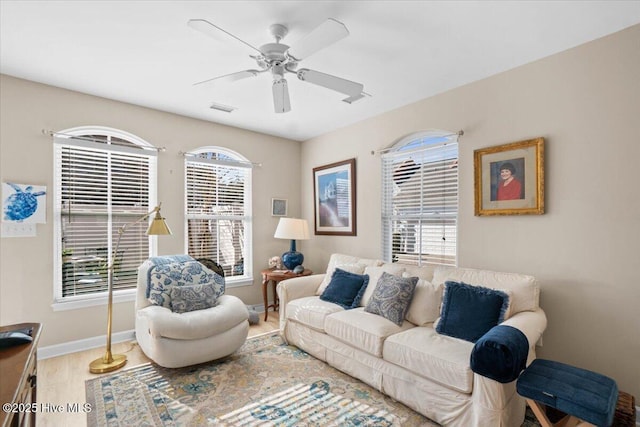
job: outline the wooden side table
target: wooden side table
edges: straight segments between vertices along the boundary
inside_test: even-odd
[[[0,426],[35,426],[35,420],[37,409],[36,405],[37,367],[37,348],[41,330],[41,323],[22,323],[0,327],[0,332],[10,331],[29,327],[33,328],[32,333],[33,341],[28,344],[22,344],[11,347],[0,349],[0,374],[2,378],[0,390],[0,402],[10,405],[8,411],[4,410],[0,412]]]
[[[305,269],[302,273],[298,274],[288,270],[284,270],[266,269],[261,272],[263,280],[262,283],[262,288],[265,311],[265,322],[268,317],[268,309],[273,307],[275,312],[279,310],[279,300],[276,289],[279,282],[286,279],[303,276],[307,276],[312,274],[312,270]],[[268,304],[268,286],[269,282],[273,283],[273,304]]]

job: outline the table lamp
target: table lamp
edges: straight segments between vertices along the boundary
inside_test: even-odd
[[[290,250],[282,255],[282,262],[287,269],[292,270],[303,263],[304,257],[302,253],[296,251],[296,240],[305,240],[309,239],[309,234],[307,221],[305,219],[287,218],[281,218],[275,231],[274,238],[287,239],[291,239]]]
[[[112,253],[111,263],[108,267],[108,300],[107,335],[106,350],[104,356],[91,362],[89,366],[91,373],[101,373],[110,372],[118,369],[125,365],[127,360],[126,355],[120,354],[111,354],[111,347],[112,310],[113,292],[113,277],[116,257],[121,239],[127,228],[146,220],[155,212],[155,216],[148,228],[146,234],[149,235],[172,235],[171,231],[160,213],[161,203],[152,210],[135,221],[125,224],[118,229],[118,238],[114,249]]]

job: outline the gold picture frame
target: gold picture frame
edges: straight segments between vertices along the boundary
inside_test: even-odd
[[[540,214],[544,214],[544,138],[540,137],[476,150],[474,152],[474,172],[475,216]]]

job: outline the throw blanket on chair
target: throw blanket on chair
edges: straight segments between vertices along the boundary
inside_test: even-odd
[[[173,287],[191,287],[195,285],[200,285],[211,284],[215,287],[214,291],[216,299],[225,292],[225,277],[210,269],[200,260],[196,260],[188,255],[171,255],[169,256],[152,257],[148,259],[152,265],[147,272],[146,298],[153,304],[171,308],[171,293]]]
[[[476,343],[472,351],[470,362],[471,368],[474,372],[502,383],[507,383],[516,380],[522,371],[526,367],[529,345],[527,338],[521,331],[511,326],[505,325],[497,325],[480,338]]]

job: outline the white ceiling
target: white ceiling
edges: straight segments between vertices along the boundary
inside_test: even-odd
[[[556,53],[622,29],[640,22],[640,1],[20,1],[0,0],[0,73],[120,101],[297,140],[305,140],[419,100]],[[187,26],[188,19],[204,18],[256,47],[273,41],[268,31],[270,24],[281,23],[290,29],[282,43],[292,45],[329,17],[344,23],[351,35],[304,60],[300,66],[363,83],[365,92],[373,95],[350,105],[340,101],[346,96],[299,80],[292,74],[287,75],[292,111],[280,115],[273,112],[270,74],[227,84],[192,86],[195,82],[257,66],[238,42],[215,40]],[[212,101],[238,108],[230,114],[209,109]]]

